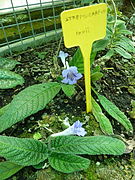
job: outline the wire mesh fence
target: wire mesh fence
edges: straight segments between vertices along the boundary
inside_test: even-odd
[[[19,0],[21,1],[13,0],[5,0],[2,5],[2,2],[0,2],[0,54],[1,56],[9,52],[11,56],[14,51],[26,50],[25,49],[29,46],[36,46],[43,43],[48,42],[48,41],[53,39],[53,40],[57,39],[61,35],[61,31],[60,14],[63,10],[80,7],[80,6],[84,6],[85,2],[85,0]]]

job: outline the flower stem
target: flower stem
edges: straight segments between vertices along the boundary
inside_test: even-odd
[[[111,0],[114,10],[115,16],[115,20],[113,28],[113,35],[115,32],[115,30],[117,22],[117,12],[116,5],[114,1],[115,0]]]

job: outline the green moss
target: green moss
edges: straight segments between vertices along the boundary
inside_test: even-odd
[[[88,125],[86,127],[86,131],[87,131],[89,135],[94,135],[92,134],[96,135],[100,135],[99,134],[101,135],[102,133],[98,123],[95,119],[93,115],[91,114],[90,113],[89,118]]]
[[[95,162],[91,162],[91,163],[88,169],[84,171],[84,176],[85,176],[87,180],[97,180],[96,167],[96,166]]]

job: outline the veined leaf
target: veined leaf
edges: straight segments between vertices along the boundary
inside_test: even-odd
[[[9,106],[9,104],[5,105],[4,107],[0,108],[0,116],[2,116],[8,108]]]
[[[126,29],[122,29],[118,31],[118,34],[130,35],[134,34],[132,32]]]
[[[24,167],[10,162],[8,161],[3,161],[5,162],[0,162],[0,179],[3,180],[7,179],[8,178],[13,175],[21,169]]]
[[[54,153],[53,152],[49,158],[49,164],[55,169],[64,173],[73,173],[71,172],[82,170],[88,168],[88,167],[90,163],[90,161],[88,159],[74,155],[70,154]]]
[[[92,68],[92,73],[99,72],[100,72],[101,68],[100,66],[96,66],[93,70]]]
[[[48,158],[48,156],[47,145],[46,145],[39,141],[33,139],[27,138],[20,138],[4,136],[0,136],[0,156],[1,156],[5,158],[10,161],[19,165],[26,166],[35,165],[43,161]]]
[[[115,47],[117,48],[114,48],[115,51],[123,57],[127,59],[131,59],[133,57],[131,55],[122,48],[118,46]]]
[[[19,94],[15,96],[5,113],[0,117],[0,132],[10,127],[14,124],[35,113],[44,108],[48,102],[52,100],[57,93],[58,93],[61,88],[61,86],[59,83],[51,82],[49,83],[37,84],[29,87],[20,92]]]
[[[115,46],[119,46],[123,48],[127,51],[132,52],[134,52],[134,49],[129,43],[122,40],[118,41],[115,43]]]
[[[105,55],[100,58],[103,59],[109,60],[115,53],[113,48],[109,50]]]
[[[80,48],[78,48],[74,55],[72,59],[69,63],[70,66],[76,66],[78,70],[80,73],[84,73],[84,67],[83,58]],[[92,65],[96,56],[97,52],[96,50],[95,52],[93,48],[90,56],[90,65]]]
[[[18,64],[21,64],[17,61],[12,59],[6,58],[4,58],[0,57],[0,69],[4,69],[11,70]]]
[[[91,77],[91,81],[94,82],[99,80],[103,77],[103,73],[99,72],[94,72],[96,73],[92,73]]]
[[[0,89],[5,89],[12,88],[18,85],[22,85],[24,82],[24,81],[23,77],[18,74],[15,73],[5,69],[0,69]]]
[[[128,48],[127,46],[128,50],[130,47],[130,51],[128,52],[135,52],[135,49],[133,43],[130,39],[126,37],[123,37],[119,40],[122,41],[123,41],[127,44]]]
[[[124,113],[120,111],[118,107],[110,101],[104,96],[100,95],[98,95],[98,98],[101,104],[108,113],[110,115],[125,127],[127,131],[133,131],[133,129],[132,125]]]
[[[132,39],[131,41],[128,37],[124,36],[121,38],[121,39],[126,42],[128,42],[133,48],[133,44]]]
[[[125,21],[118,19],[116,23],[116,25],[118,32],[121,30],[126,29],[125,22]]]
[[[101,130],[106,134],[112,135],[113,133],[113,129],[111,124],[108,118],[103,114],[102,110],[96,101],[92,98],[92,112],[94,116],[99,123]]]
[[[97,54],[97,51],[94,51],[93,48],[91,53],[90,60],[90,65],[91,67],[94,62],[95,58]]]
[[[113,28],[112,28],[108,25],[107,24],[106,35],[107,33],[107,38],[111,38],[113,33]],[[112,21],[108,24],[114,24],[114,21]],[[108,22],[109,22],[109,21],[108,20]]]
[[[101,39],[103,40],[99,40],[95,42],[94,41],[93,47],[93,51],[97,51],[95,52],[99,51],[104,50],[107,46],[109,43],[109,39]]]
[[[77,67],[79,72],[82,73],[84,72],[83,58],[80,48],[78,48],[75,53],[72,59],[69,63],[70,66],[76,66]]]
[[[50,146],[51,148],[50,150],[53,152],[57,153],[72,154],[84,154],[95,155],[104,154],[119,155],[123,154],[125,151],[125,145],[121,140],[107,136],[93,136],[87,137],[69,136],[57,136],[51,140]]]
[[[38,164],[32,166],[36,169],[42,169],[45,164],[45,161],[41,162]]]
[[[62,84],[61,86],[63,91],[66,95],[67,96],[72,96],[75,92],[75,86],[74,85]]]

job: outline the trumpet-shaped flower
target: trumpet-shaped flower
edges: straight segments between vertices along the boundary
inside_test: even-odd
[[[82,76],[82,74],[80,73],[78,73],[77,67],[73,66],[70,67],[62,71],[62,75],[64,78],[61,82],[65,83],[66,84],[73,84],[77,83],[77,79],[78,81]]]
[[[66,67],[66,60],[65,60],[67,56],[68,58],[69,54],[62,51],[60,51],[59,54],[58,58],[59,57],[60,57],[62,62],[64,66],[65,69]]]
[[[87,133],[83,127],[82,129],[82,124],[79,120],[77,121],[73,124],[73,125],[61,132],[50,135],[54,137],[57,136],[61,136],[72,135],[85,136],[86,132]]]

